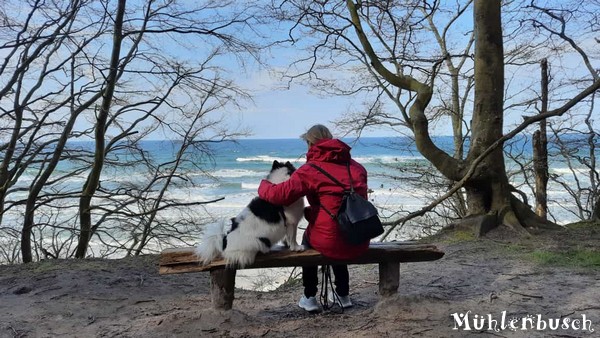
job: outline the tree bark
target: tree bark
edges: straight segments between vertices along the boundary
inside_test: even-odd
[[[80,220],[80,226],[81,230],[75,257],[78,258],[85,258],[87,249],[91,235],[91,200],[98,186],[105,158],[105,141],[106,123],[111,105],[118,75],[118,69],[120,61],[120,53],[123,36],[122,31],[126,0],[119,0],[114,24],[113,43],[110,65],[110,70],[106,82],[106,87],[104,92],[100,109],[97,115],[95,130],[95,152],[93,165],[83,188],[79,206]]]
[[[539,124],[539,130],[534,133],[533,142],[533,159],[535,179],[536,212],[538,216],[547,219],[547,197],[548,169],[548,157],[547,142],[546,119],[542,119]],[[547,59],[541,60],[541,114],[546,113],[548,109],[548,72]]]
[[[468,164],[476,158],[503,136],[504,66],[503,40],[501,18],[501,0],[475,0],[474,5],[475,39],[475,93],[472,126],[473,136],[470,150],[467,159]],[[512,228],[520,234],[527,234],[525,227],[555,227],[550,223],[546,224],[545,220],[536,216],[526,204],[511,195],[512,188],[509,183],[505,168],[503,150],[501,146],[494,149],[482,160],[473,176],[465,185],[470,214],[497,214],[499,223]]]
[[[493,0],[479,1],[475,0],[474,5],[475,39],[475,60],[474,110],[471,123],[472,137],[470,148],[467,158],[467,163],[471,162],[483,152],[498,139],[502,137],[503,127],[504,73],[503,58],[503,41],[501,25],[500,0]],[[500,211],[510,205],[510,192],[508,180],[505,171],[505,165],[502,147],[497,147],[480,162],[478,169],[472,177],[465,185],[470,214],[483,214]]]

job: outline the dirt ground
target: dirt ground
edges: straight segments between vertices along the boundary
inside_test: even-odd
[[[400,288],[397,296],[380,301],[377,291],[378,274],[376,265],[351,266],[351,295],[355,306],[343,312],[331,311],[314,314],[306,313],[296,305],[302,291],[301,284],[289,285],[267,292],[237,290],[233,311],[218,312],[210,309],[209,279],[207,273],[158,276],[157,255],[117,260],[54,260],[18,266],[0,266],[0,337],[413,337],[484,337],[488,336],[521,337],[592,337],[600,334],[600,266],[588,267],[543,265],[530,258],[532,250],[564,251],[574,247],[598,251],[600,226],[542,234],[530,239],[517,239],[505,230],[494,230],[484,239],[475,240],[464,234],[445,235],[430,239],[446,252],[445,258],[434,262],[401,264]],[[472,322],[475,314],[500,320],[504,311],[507,319],[541,315],[541,319],[554,318],[586,319],[591,323],[586,331],[570,328],[554,330],[520,329],[515,330],[497,325],[499,331],[484,329],[456,330],[456,315],[468,312]]]

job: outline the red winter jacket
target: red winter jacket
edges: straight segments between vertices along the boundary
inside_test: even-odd
[[[367,250],[369,241],[356,245],[346,243],[338,229],[337,221],[332,218],[320,205],[322,205],[333,214],[337,214],[342,198],[342,188],[312,166],[304,164],[293,173],[288,181],[278,184],[274,184],[268,181],[262,180],[258,190],[259,197],[271,203],[279,205],[288,205],[305,195],[309,204],[305,216],[309,224],[305,234],[308,238],[311,246],[325,256],[340,260],[356,258]],[[363,197],[367,199],[367,172],[362,165],[351,159],[349,146],[340,140],[334,139],[328,139],[319,142],[310,147],[306,155],[308,163],[312,163],[320,167],[333,176],[349,188],[350,184],[346,163],[350,162],[350,169],[355,191]]]

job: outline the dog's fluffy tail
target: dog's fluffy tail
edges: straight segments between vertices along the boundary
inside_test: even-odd
[[[196,255],[200,258],[200,260],[203,264],[207,264],[216,258],[221,257],[223,252],[223,239],[225,235],[224,232],[224,222],[219,222],[206,225],[202,242],[198,245],[195,251]]]

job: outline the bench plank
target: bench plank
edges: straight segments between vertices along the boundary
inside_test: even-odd
[[[247,269],[256,268],[287,267],[343,263],[351,264],[394,263],[408,262],[431,261],[442,258],[444,254],[435,245],[427,244],[419,244],[408,242],[386,242],[384,243],[371,243],[369,249],[361,256],[353,260],[343,261],[328,259],[313,249],[297,252],[287,250],[280,247],[276,247],[266,254],[258,254],[253,265],[245,267]],[[159,274],[172,274],[218,270],[226,268],[226,262],[221,259],[213,261],[206,265],[200,264],[199,259],[194,253],[195,248],[166,249],[161,254],[159,265]]]

